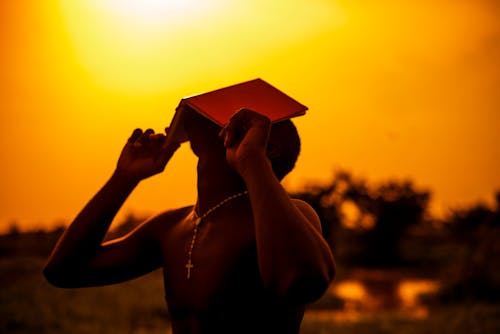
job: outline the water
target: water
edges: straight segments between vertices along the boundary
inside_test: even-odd
[[[344,303],[343,309],[337,310],[308,310],[305,315],[305,319],[323,321],[355,321],[363,317],[369,317],[382,312],[395,312],[402,316],[414,319],[425,319],[429,313],[428,308],[420,301],[419,297],[424,294],[432,294],[437,292],[440,284],[434,279],[414,277],[403,277],[400,273],[387,271],[363,271],[354,273],[350,278],[334,283],[327,293],[331,294],[342,299]]]

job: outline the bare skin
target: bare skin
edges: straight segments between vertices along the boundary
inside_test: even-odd
[[[274,174],[266,152],[271,124],[266,117],[249,110],[240,110],[222,130],[195,113],[190,114],[185,124],[193,151],[198,157],[198,202],[193,206],[165,212],[147,221],[125,237],[105,243],[102,240],[114,216],[128,196],[141,180],[162,171],[178,146],[164,147],[165,135],[135,130],[122,152],[115,173],[76,218],[60,239],[44,270],[47,279],[56,286],[67,287],[94,286],[122,282],[145,274],[159,268],[163,268],[166,299],[172,319],[173,333],[298,333],[305,304],[319,298],[328,286],[334,275],[333,257],[321,234],[318,217],[308,204],[290,198]],[[192,267],[186,267],[196,215],[201,215],[224,199],[246,189],[249,193],[227,203],[207,216],[200,225],[192,255]]]

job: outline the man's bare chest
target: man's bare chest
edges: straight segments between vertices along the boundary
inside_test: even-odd
[[[188,224],[181,225],[170,234],[163,243],[162,250],[163,254],[166,298],[170,308],[204,309],[213,308],[215,304],[229,304],[238,303],[242,295],[250,294],[255,296],[255,290],[262,288],[258,268],[253,226],[247,223],[235,222],[233,225],[209,221],[201,224],[198,229],[196,238],[193,246],[194,225]]]

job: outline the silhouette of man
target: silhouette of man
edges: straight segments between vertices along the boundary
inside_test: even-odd
[[[44,269],[45,278],[57,287],[73,287],[96,286],[122,282],[163,267],[165,294],[170,314],[173,333],[298,333],[306,304],[319,298],[326,290],[334,275],[335,267],[332,254],[321,234],[320,222],[314,210],[306,203],[289,197],[279,181],[293,168],[299,152],[300,142],[295,128],[289,119],[272,125],[268,118],[252,110],[242,109],[237,112],[223,129],[193,111],[188,111],[184,123],[192,150],[198,158],[198,199],[195,205],[165,212],[148,220],[124,237],[103,243],[103,239],[115,215],[128,196],[141,180],[161,172],[179,145],[165,146],[165,134],[156,134],[151,130],[135,130],[123,149],[115,171],[109,180],[81,211],[59,240]]]

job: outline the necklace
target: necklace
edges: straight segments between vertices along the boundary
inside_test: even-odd
[[[192,260],[192,254],[195,244],[199,228],[204,218],[205,218],[214,211],[222,206],[227,203],[239,197],[246,195],[249,191],[244,191],[239,193],[232,195],[226,198],[200,216],[198,216],[195,220],[192,239],[189,248],[188,254],[188,258],[187,262],[185,266],[187,271],[186,274],[189,280],[191,276],[191,271],[194,267]],[[197,215],[196,212],[195,210],[195,215]]]

